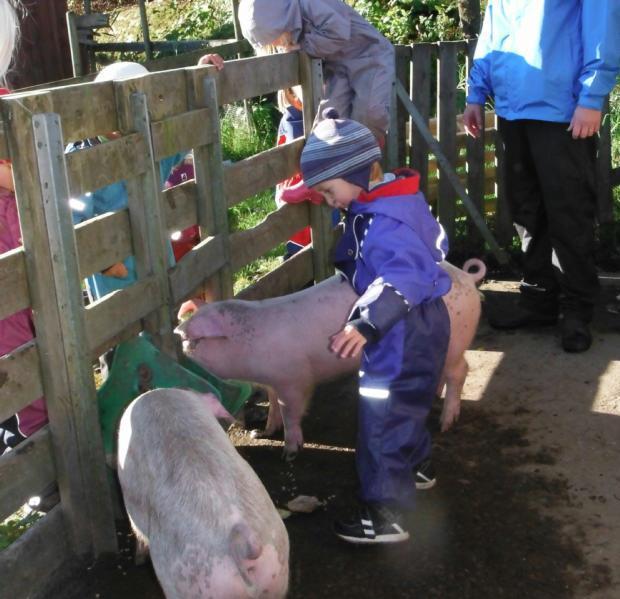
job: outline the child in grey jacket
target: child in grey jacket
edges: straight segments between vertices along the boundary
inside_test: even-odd
[[[239,20],[244,35],[257,50],[273,45],[282,51],[302,50],[312,57],[324,59],[325,100],[319,106],[319,116],[328,107],[335,108],[342,118],[349,118],[367,125],[382,146],[389,123],[389,110],[395,73],[394,64],[394,49],[391,43],[355,11],[341,0],[241,0],[239,7]]]

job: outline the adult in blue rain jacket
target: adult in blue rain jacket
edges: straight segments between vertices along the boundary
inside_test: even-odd
[[[594,261],[595,177],[596,134],[599,130],[604,99],[614,86],[620,63],[620,2],[616,0],[489,0],[469,79],[465,125],[470,134],[478,137],[482,124],[482,108],[488,96],[494,99],[505,156],[506,193],[523,249],[523,281],[518,305],[491,315],[490,323],[499,328],[513,328],[530,325],[554,324],[562,313],[561,337],[563,349],[570,352],[586,351],[592,343],[589,325],[598,291],[598,279]]]
[[[413,171],[387,175],[385,181],[369,190],[371,167],[382,155],[370,130],[355,121],[334,118],[334,113],[315,128],[302,153],[301,168],[306,184],[324,195],[327,205],[346,210],[345,230],[335,252],[336,267],[344,274],[360,296],[345,328],[332,338],[331,348],[342,357],[358,355],[363,349],[359,383],[359,426],[356,456],[362,506],[350,517],[336,522],[335,531],[340,538],[353,543],[388,543],[406,540],[409,536],[401,516],[413,507],[416,471],[430,454],[430,436],[426,428],[426,421],[444,363],[450,335],[449,317],[442,297],[450,290],[450,277],[438,266],[448,249],[445,233],[435,219],[418,187],[419,177]]]

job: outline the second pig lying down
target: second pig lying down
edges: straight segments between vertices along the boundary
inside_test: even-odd
[[[285,296],[258,301],[228,300],[202,305],[193,316],[178,327],[177,331],[184,339],[184,350],[196,361],[219,377],[245,380],[273,387],[276,395],[270,395],[270,408],[265,434],[271,434],[284,424],[285,452],[291,458],[303,445],[301,421],[316,385],[358,371],[360,358],[341,359],[329,350],[329,340],[345,323],[358,297],[350,285],[338,275],[307,289]],[[439,392],[446,388],[441,420],[445,431],[459,418],[460,398],[468,368],[464,354],[475,336],[480,314],[480,297],[475,284],[483,278],[486,269],[481,261],[476,260],[464,265],[478,267],[476,274],[469,274],[445,261],[440,264],[452,278],[452,288],[444,297],[450,318],[451,334]]]
[[[288,584],[289,541],[285,527],[266,490],[250,466],[238,453],[216,418],[233,420],[214,395],[181,389],[157,389],[143,394],[131,403],[124,413],[119,427],[118,472],[126,508],[140,548],[150,550],[153,566],[167,599],[211,598],[216,599],[278,599],[285,596]]]

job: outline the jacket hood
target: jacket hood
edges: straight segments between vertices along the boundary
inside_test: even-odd
[[[271,43],[285,32],[290,32],[295,42],[299,40],[302,29],[301,7],[298,0],[241,0],[238,13],[241,29],[244,36],[254,47],[262,47]]]
[[[435,218],[424,196],[419,190],[419,175],[414,171],[396,172],[397,176],[404,173],[394,181],[379,185],[370,192],[361,195],[359,200],[352,202],[349,207],[349,211],[356,214],[382,214],[405,224],[415,231],[428,249],[436,262],[442,261],[446,256],[448,249],[448,241],[444,229]]]

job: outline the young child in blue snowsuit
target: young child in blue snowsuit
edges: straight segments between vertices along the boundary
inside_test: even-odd
[[[402,519],[403,513],[412,510],[415,490],[415,472],[430,454],[430,435],[426,428],[426,421],[444,364],[450,333],[449,315],[442,298],[451,288],[450,277],[438,266],[447,251],[446,236],[419,190],[419,177],[412,171],[388,175],[376,186],[370,187],[371,168],[382,156],[375,138],[368,128],[354,121],[335,118],[334,111],[328,111],[310,136],[301,156],[301,169],[306,184],[323,195],[327,204],[346,212],[344,233],[335,251],[336,266],[344,274],[360,296],[344,329],[332,337],[331,349],[342,357],[356,356],[363,351],[359,377],[359,423],[356,456],[361,504],[353,517],[335,522],[335,533],[351,543],[387,543],[405,541],[409,536]]]

